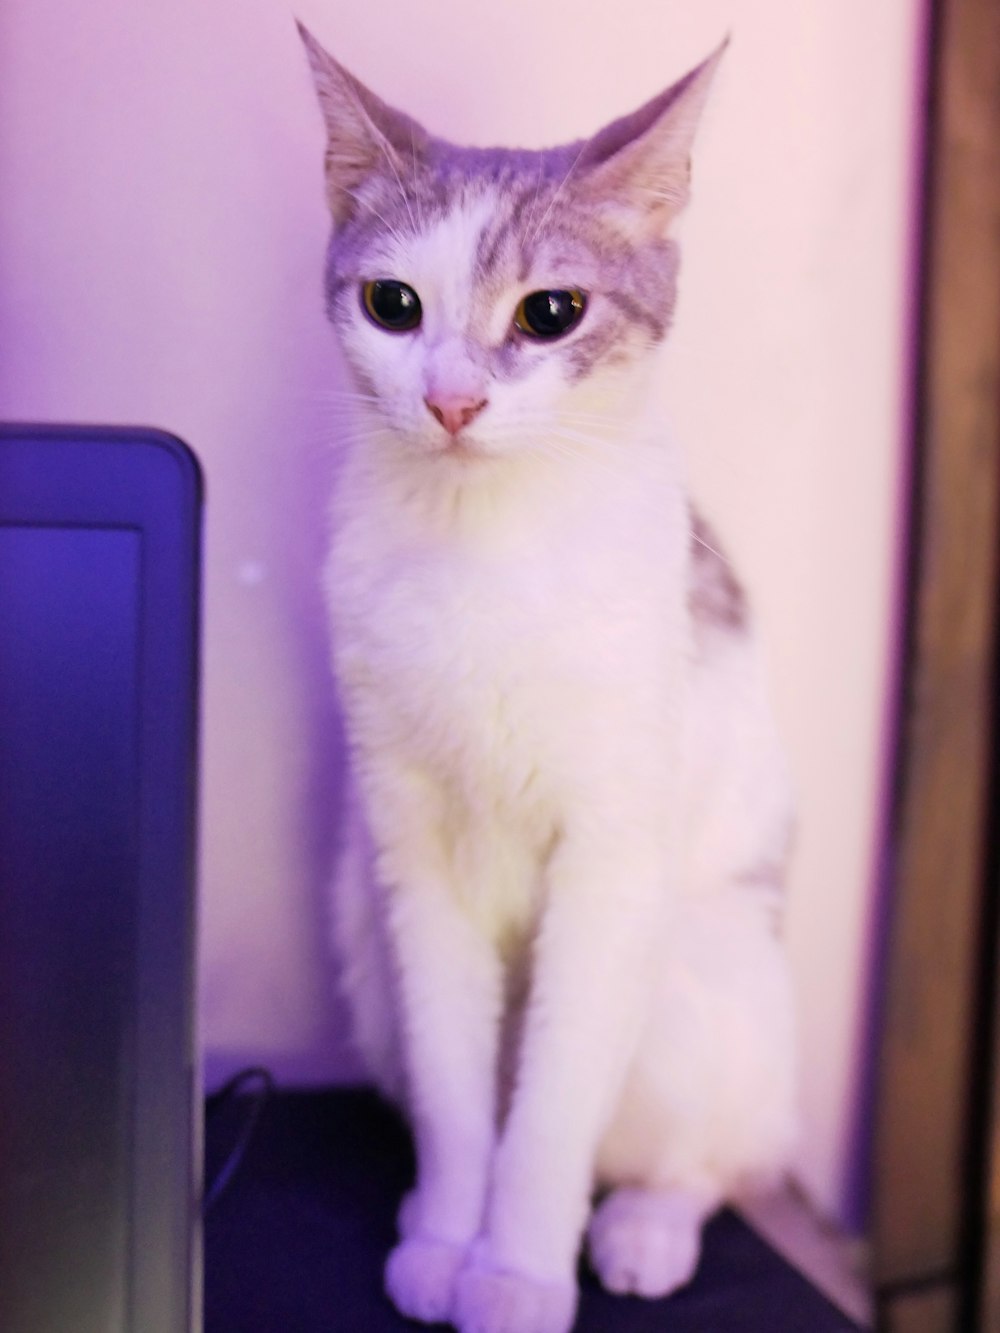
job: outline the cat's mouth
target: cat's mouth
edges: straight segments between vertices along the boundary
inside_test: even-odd
[[[490,456],[489,451],[472,437],[460,433],[439,441],[434,452],[434,456],[456,461],[460,463],[472,463],[483,460]]]

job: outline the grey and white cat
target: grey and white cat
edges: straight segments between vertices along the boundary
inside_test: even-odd
[[[610,1291],[660,1297],[690,1280],[698,1260],[702,1222],[725,1200],[784,1168],[795,1130],[792,1011],[786,962],[775,931],[791,823],[789,788],[740,588],[689,504],[680,459],[650,409],[649,387],[673,310],[679,254],[669,228],[687,200],[691,141],[721,51],[639,110],[581,142],[542,152],[462,149],[435,137],[373,95],[303,32],[328,132],[325,175],[334,231],[326,269],[326,305],[355,382],[355,423],[340,460],[326,577],[335,675],[349,739],[351,816],[334,892],[337,942],[358,1045],[376,1084],[405,1108],[415,1136],[418,1171],[386,1269],[386,1289],[400,1311],[421,1321],[449,1321],[464,1333],[566,1333],[575,1319],[577,1258],[584,1238],[593,1268]]]

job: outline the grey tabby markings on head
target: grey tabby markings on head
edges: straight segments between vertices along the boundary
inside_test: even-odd
[[[432,135],[409,116],[390,107],[338,64],[300,24],[328,131],[326,158],[327,195],[336,230],[328,255],[326,290],[328,314],[337,323],[377,245],[424,230],[464,201],[491,199],[491,214],[478,239],[474,282],[485,290],[504,281],[524,282],[534,262],[558,260],[568,272],[583,255],[599,270],[606,311],[600,323],[549,351],[564,358],[570,380],[585,378],[596,364],[627,360],[663,339],[670,327],[676,289],[677,249],[665,232],[687,200],[693,134],[724,44],[702,64],[631,114],[614,121],[589,139],[541,151],[460,147]],[[491,370],[499,379],[516,379],[527,372],[533,350],[512,337],[492,350]]]

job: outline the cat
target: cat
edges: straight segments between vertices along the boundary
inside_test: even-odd
[[[670,227],[688,199],[691,141],[722,49],[653,100],[584,141],[541,152],[454,147],[382,102],[301,29],[327,129],[325,177],[333,228],[325,273],[325,304],[354,382],[355,423],[342,442],[325,576],[335,681],[347,733],[349,812],[333,894],[335,934],[358,1047],[376,1085],[406,1111],[414,1136],[418,1168],[385,1269],[386,1292],[403,1315],[473,1333],[567,1333],[575,1318],[580,1245],[608,1290],[659,1298],[689,1281],[698,1263],[702,1223],[727,1199],[784,1171],[795,1136],[794,1026],[787,961],[776,930],[793,818],[792,799],[741,587],[687,495],[681,459],[650,408],[650,387],[673,312],[679,255]]]

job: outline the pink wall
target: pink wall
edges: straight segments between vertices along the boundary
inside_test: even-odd
[[[330,415],[322,397],[337,375],[318,290],[326,230],[320,178],[321,130],[289,9],[277,0],[98,0],[76,7],[50,0],[9,0],[0,13],[0,410],[6,417],[146,422],[181,433],[202,457],[208,481],[202,900],[203,1025],[210,1070],[263,1059],[287,1079],[351,1076],[326,963],[323,885],[336,816],[336,732],[327,689],[318,584]],[[728,28],[735,36],[698,150],[679,322],[664,372],[664,402],[689,449],[695,482],[749,578],[770,648],[778,701],[802,795],[803,821],[788,924],[802,1012],[806,1126],[800,1175],[825,1209],[844,1206],[876,836],[899,465],[905,236],[917,0],[802,5],[793,0],[625,1],[586,11],[570,0],[515,0],[485,9],[447,0],[345,7],[302,0],[297,10],[338,56],[377,90],[457,140],[538,144],[577,136],[641,102],[705,54]]]

